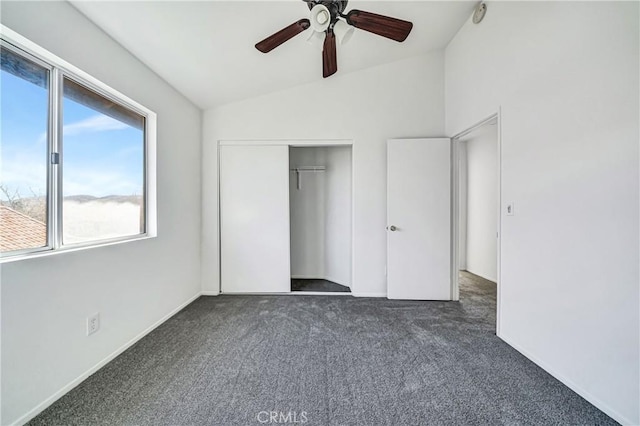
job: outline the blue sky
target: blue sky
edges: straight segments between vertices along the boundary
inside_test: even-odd
[[[63,195],[92,195],[98,197],[110,195],[141,195],[143,182],[143,132],[69,99],[63,99],[63,160],[64,164],[63,183]],[[46,194],[47,107],[48,103],[47,90],[2,70],[0,78],[0,114],[1,118],[0,143],[0,181],[12,190],[18,190],[22,196],[29,197],[34,192],[40,195]]]

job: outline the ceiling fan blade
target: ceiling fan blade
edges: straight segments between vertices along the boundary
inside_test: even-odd
[[[255,45],[256,49],[264,53],[267,53],[295,36],[310,27],[310,21],[306,18],[298,21],[286,27],[261,41]]]
[[[411,22],[359,10],[351,10],[346,17],[347,22],[355,27],[396,41],[401,42],[405,40],[411,31],[413,26]]]
[[[337,72],[337,63],[336,42],[336,38],[334,33],[332,30],[328,30],[325,39],[323,49],[323,78],[327,78]]]

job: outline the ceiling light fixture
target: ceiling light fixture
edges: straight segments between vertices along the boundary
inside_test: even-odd
[[[328,8],[321,4],[316,4],[311,10],[310,19],[310,23],[313,30],[317,32],[322,32],[326,31],[331,23],[331,14]]]
[[[341,20],[337,20],[334,25],[333,29],[336,36],[338,42],[342,45],[346,44],[352,36],[354,32],[354,27],[349,25],[345,22]]]

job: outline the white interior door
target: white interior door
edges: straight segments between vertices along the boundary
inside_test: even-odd
[[[289,211],[289,146],[245,146],[223,145],[220,149],[220,203],[221,225],[221,287],[223,293],[270,292],[290,292],[290,240]]]
[[[387,224],[387,269],[388,299],[451,300],[451,143],[449,139],[439,139],[396,139],[388,141]]]

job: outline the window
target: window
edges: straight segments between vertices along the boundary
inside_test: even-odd
[[[43,252],[52,252],[135,239],[154,235],[155,207],[150,201],[156,199],[149,190],[154,179],[150,172],[150,154],[155,143],[155,114],[3,27],[2,31],[0,89],[0,252],[3,259],[17,258]]]
[[[0,135],[0,230],[0,247],[2,252],[9,252],[43,248],[47,246],[48,213],[47,206],[48,192],[47,175],[49,84],[50,70],[35,62],[2,47],[0,52],[1,60],[0,89],[1,126]]]
[[[145,233],[144,214],[144,117],[108,100],[78,83],[65,77],[63,81],[62,188],[63,243],[67,244],[136,235]]]

